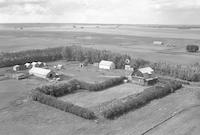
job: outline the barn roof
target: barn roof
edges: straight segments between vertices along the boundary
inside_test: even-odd
[[[141,73],[145,74],[145,73],[149,74],[153,74],[152,73],[154,70],[150,67],[147,67],[138,69]]]
[[[49,69],[40,68],[36,67],[34,67],[29,70],[30,75],[32,73],[40,74],[41,75],[45,75],[45,76],[49,74],[49,73],[53,71]]]

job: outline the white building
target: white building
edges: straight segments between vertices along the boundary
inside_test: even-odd
[[[13,67],[14,72],[15,71],[19,71],[20,69],[20,65],[16,65],[14,66]]]
[[[29,63],[26,63],[25,66],[27,68],[31,68],[33,66]]]
[[[112,61],[108,61],[102,60],[99,64],[99,69],[115,69],[115,65]]]
[[[46,78],[44,79],[49,78],[54,78],[56,74],[54,73],[56,72],[51,71],[53,70],[47,69],[36,67],[34,67],[29,70],[29,74],[32,75],[42,78]]]
[[[153,44],[156,45],[162,45],[165,44],[161,41],[154,41]]]

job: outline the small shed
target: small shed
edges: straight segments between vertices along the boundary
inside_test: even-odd
[[[132,81],[142,85],[152,85],[156,83],[157,83],[158,79],[155,74],[153,69],[150,67],[144,67],[146,68],[141,68],[134,71],[133,72],[131,75],[132,79]]]
[[[13,71],[19,71],[20,69],[20,65],[17,65],[13,66]]]
[[[25,79],[29,77],[28,73],[19,73],[17,74],[13,74],[13,76],[11,76],[15,79],[20,80]]]
[[[29,74],[32,75],[42,78],[46,79],[49,78],[54,78],[56,75],[56,73],[49,69],[47,69],[36,67],[34,67],[29,70]]]
[[[43,62],[43,66],[47,66],[47,63]]]
[[[161,41],[154,41],[153,44],[156,45],[163,45],[165,44]]]
[[[42,62],[37,62],[37,63],[39,67],[43,67],[44,66]]]
[[[26,62],[25,67],[29,69],[30,68],[32,67],[31,63],[27,63]]]
[[[110,69],[115,69],[115,65],[114,62],[110,61],[108,61],[102,60],[99,64],[99,69],[107,69],[112,70]]]
[[[89,60],[87,59],[84,60],[84,61],[79,64],[79,65],[81,68],[85,67],[89,64]]]
[[[134,69],[135,68],[131,67],[131,65],[125,65],[125,70],[130,71],[134,71]]]

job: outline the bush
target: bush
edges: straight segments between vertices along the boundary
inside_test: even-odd
[[[36,91],[33,90],[31,94],[32,99],[35,101],[37,101],[43,104],[44,104],[54,107],[63,111],[71,113],[84,118],[87,119],[95,119],[96,117],[94,113],[94,112],[91,111],[87,109],[73,104],[68,102],[64,102],[60,100],[59,100],[52,96],[46,95],[43,93]]]
[[[197,45],[187,45],[186,48],[187,51],[190,52],[197,52],[199,50],[199,46]]]
[[[145,89],[144,91],[140,93],[135,95],[131,95],[121,99],[117,100],[115,104],[108,105],[108,108],[105,109],[101,112],[105,118],[112,119],[125,113],[133,109],[136,109],[146,104],[152,100],[155,99],[160,98],[169,94],[182,87],[181,83],[174,81],[176,82],[168,82],[170,83],[163,85],[165,86],[156,86]]]
[[[68,82],[63,82],[49,85],[45,85],[40,87],[37,87],[35,90],[45,94],[48,95],[56,97],[64,96],[65,95],[73,92],[77,90],[78,89],[80,88],[77,88],[78,82],[76,80],[72,80]]]
[[[123,83],[123,82],[125,78],[126,77],[116,77],[118,78],[113,78],[100,83],[97,83],[93,84],[81,81],[78,81],[81,89],[85,89],[91,91],[98,91],[114,86],[118,85],[122,83]]]

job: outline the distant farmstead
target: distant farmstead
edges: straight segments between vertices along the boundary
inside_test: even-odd
[[[110,69],[115,69],[115,65],[112,61],[108,61],[102,60],[99,64],[99,69],[107,69],[112,70]]]
[[[35,75],[34,76],[46,79],[49,78],[54,78],[56,76],[55,72],[51,71],[53,70],[36,67],[33,67],[33,68],[29,70],[29,74],[31,75]]]
[[[134,71],[131,75],[132,81],[139,84],[144,85],[152,85],[156,83],[158,79],[155,74],[153,69],[150,67],[144,67],[146,68],[141,68],[137,70]]]
[[[163,45],[165,44],[161,41],[154,41],[153,44],[156,45]]]

